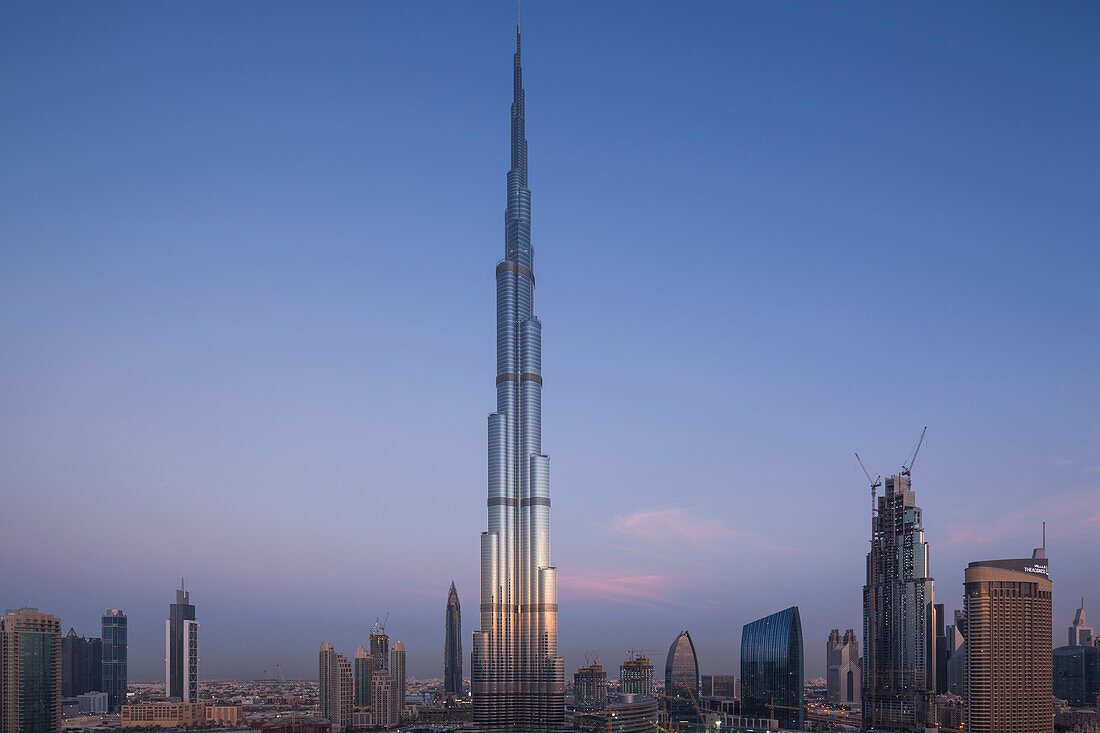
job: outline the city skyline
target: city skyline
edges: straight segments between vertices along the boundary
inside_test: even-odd
[[[931,427],[914,475],[940,603],[960,609],[965,566],[1039,545],[1040,521],[1047,520],[1056,635],[1100,580],[1085,560],[1100,553],[1100,427],[1094,375],[1100,326],[1095,289],[1099,152],[1092,135],[1100,110],[1088,84],[1099,69],[1082,29],[1096,25],[1097,9],[957,8],[942,26],[905,8],[805,8],[798,18],[773,8],[701,8],[690,20],[650,4],[628,12],[550,4],[523,8],[540,249],[540,315],[548,320],[546,452],[555,455],[555,561],[561,572],[560,634],[567,675],[594,646],[616,663],[628,648],[663,649],[681,628],[691,629],[703,674],[736,673],[741,624],[796,604],[812,649],[833,628],[859,628],[869,512],[856,449],[874,473],[895,474],[925,423]],[[322,637],[350,651],[388,610],[414,676],[441,676],[439,605],[452,576],[461,595],[478,594],[476,533],[484,528],[484,420],[494,287],[483,266],[499,257],[499,195],[512,6],[361,6],[303,16],[284,5],[259,18],[244,8],[218,8],[214,24],[199,10],[129,6],[125,14],[54,5],[0,7],[0,93],[15,103],[0,115],[0,143],[13,164],[0,171],[0,208],[11,267],[0,276],[0,326],[10,371],[0,388],[0,479],[10,499],[0,551],[55,536],[37,558],[0,552],[2,607],[34,606],[93,636],[104,607],[127,610],[131,681],[163,677],[164,598],[182,573],[202,600],[202,678],[257,678],[265,668],[308,677]],[[806,677],[825,676],[822,654],[808,655]],[[381,517],[379,532],[362,539],[356,528]]]

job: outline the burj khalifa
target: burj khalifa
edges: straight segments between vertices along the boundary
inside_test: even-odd
[[[513,98],[511,109],[511,168],[507,175],[507,207],[505,213],[505,257],[496,265],[496,410],[488,416],[488,529],[481,534],[480,554],[481,574],[480,630],[473,633],[472,684],[475,723],[479,731],[540,732],[562,731],[564,716],[564,663],[557,650],[557,578],[550,559],[549,460],[541,446],[541,411],[543,380],[541,366],[541,323],[534,315],[534,254],[530,234],[530,213],[520,32],[517,24]]]

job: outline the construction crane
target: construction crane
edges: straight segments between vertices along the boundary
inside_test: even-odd
[[[376,616],[376,621],[373,628],[371,632],[372,635],[380,635],[385,633],[385,628],[388,622],[389,612],[387,612],[384,620],[380,620]]]
[[[870,670],[870,690],[876,690],[876,612],[877,592],[876,537],[877,489],[882,485],[881,474],[872,479],[860,457],[855,453],[856,458],[870,485],[871,499],[871,534],[869,558],[869,596],[868,641],[865,645],[864,653],[867,662],[866,668]],[[871,709],[871,716],[872,728],[877,724],[876,715],[876,707],[872,702]]]
[[[906,463],[902,467],[901,474],[906,476],[910,475],[912,467],[915,461],[920,449],[927,430],[927,426],[925,426],[914,450]]]

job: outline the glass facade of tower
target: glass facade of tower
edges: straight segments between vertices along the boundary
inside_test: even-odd
[[[462,666],[461,621],[461,608],[456,588],[452,581],[449,591],[445,621],[444,678],[444,691],[446,696],[453,697],[461,696],[463,687]]]
[[[0,616],[0,726],[4,733],[56,733],[62,729],[62,643],[60,619],[34,608],[21,608]]]
[[[799,611],[796,606],[747,624],[743,627],[741,643],[741,676],[742,712],[745,716],[777,719],[782,727],[801,730],[803,726],[804,647]]]
[[[108,709],[115,712],[125,703],[128,688],[127,653],[127,616],[118,609],[112,609],[104,612],[101,619],[102,625],[102,691],[108,693]]]
[[[198,662],[197,647],[197,627],[195,606],[189,603],[189,592],[185,590],[181,578],[181,588],[176,591],[176,602],[170,605],[169,618],[166,622],[166,696],[185,702],[197,702],[197,666]]]
[[[511,124],[511,169],[507,175],[507,204],[505,214],[505,258],[496,266],[496,409],[488,418],[488,527],[481,537],[481,581],[480,630],[475,632],[472,659],[474,723],[481,731],[559,731],[564,726],[564,660],[557,654],[557,573],[550,560],[550,532],[549,458],[542,453],[541,428],[542,371],[541,366],[541,324],[534,314],[534,262],[532,245],[520,36],[517,28]]]
[[[1100,646],[1066,646],[1053,649],[1053,696],[1066,701],[1070,706],[1096,706],[1100,695]]]
[[[665,687],[666,709],[670,728],[678,728],[697,726],[702,722],[700,711],[700,679],[698,662],[695,647],[688,631],[684,630],[679,634],[670,647],[667,655],[665,671]]]

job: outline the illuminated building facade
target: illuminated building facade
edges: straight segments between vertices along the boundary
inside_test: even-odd
[[[557,576],[550,559],[550,522],[549,457],[542,453],[541,416],[543,381],[541,363],[541,323],[534,315],[535,276],[531,229],[520,33],[517,25],[511,113],[511,168],[507,175],[507,205],[505,213],[505,257],[496,265],[496,409],[488,416],[488,530],[481,535],[480,550],[481,580],[480,629],[474,633],[471,661],[474,724],[479,731],[560,731],[564,724],[564,660],[558,655],[557,624]]]

